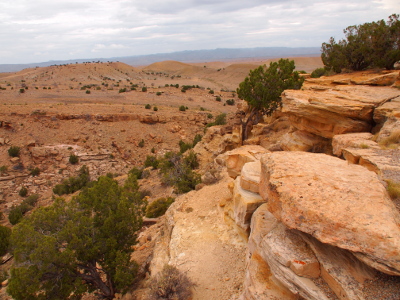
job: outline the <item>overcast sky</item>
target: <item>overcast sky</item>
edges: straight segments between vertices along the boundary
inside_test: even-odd
[[[346,26],[385,19],[393,13],[400,13],[400,0],[336,0],[332,1],[296,0],[64,0],[0,0],[0,63],[27,63],[84,58],[103,58],[171,52],[178,51],[223,48],[242,48],[282,46],[287,47],[319,47],[332,36],[338,39],[343,38],[343,30]]]

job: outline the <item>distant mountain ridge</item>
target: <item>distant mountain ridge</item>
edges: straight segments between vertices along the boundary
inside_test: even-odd
[[[119,61],[134,66],[145,66],[157,62],[168,60],[175,60],[181,62],[206,62],[222,60],[238,59],[261,58],[291,57],[298,56],[320,56],[320,47],[304,47],[300,48],[280,47],[259,47],[257,48],[221,48],[210,50],[190,50],[168,53],[162,53],[146,55],[118,57],[65,60],[50,61],[38,63],[22,64],[0,64],[0,72],[16,72],[27,68],[44,67],[54,65],[80,63],[91,61],[99,61],[103,62],[112,61]]]

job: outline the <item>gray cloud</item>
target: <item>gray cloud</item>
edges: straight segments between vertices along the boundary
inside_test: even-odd
[[[345,27],[386,18],[400,8],[396,0],[355,0],[351,2],[343,0],[330,1],[258,0],[245,1],[241,0],[155,0],[149,1],[127,0],[60,0],[56,1],[44,0],[15,0],[8,3],[4,1],[0,2],[0,63],[22,63],[64,59],[110,57],[146,54],[199,49],[260,47],[277,46],[300,47],[319,46],[333,36],[338,39],[342,38]]]

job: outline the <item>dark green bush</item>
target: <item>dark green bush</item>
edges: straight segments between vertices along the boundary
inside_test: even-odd
[[[9,156],[14,157],[18,157],[20,154],[20,147],[16,146],[11,146],[8,150],[8,152]]]
[[[209,94],[214,94],[214,90],[209,90]]]
[[[137,179],[141,179],[142,177],[143,169],[140,169],[135,167],[131,169],[128,173],[128,174],[132,174],[132,175],[136,176]]]
[[[30,172],[30,175],[34,177],[39,175],[40,173],[40,169],[37,167],[33,168]]]
[[[2,225],[0,225],[0,256],[4,256],[8,251],[10,243],[11,229]]]
[[[145,109],[151,109],[151,105],[150,104],[146,104],[145,107]]]
[[[157,92],[156,95],[158,96],[162,95],[162,92]]]
[[[161,216],[164,215],[166,211],[172,203],[173,203],[175,199],[171,197],[166,197],[168,198],[160,198],[154,201],[147,206],[146,211],[146,217],[151,218],[156,218]]]
[[[183,153],[187,151],[187,150],[192,148],[193,146],[193,144],[191,143],[185,143],[185,142],[181,140],[179,141],[180,153]]]
[[[326,71],[326,69],[324,68],[318,68],[314,70],[311,74],[311,78],[318,78],[324,75],[325,75]]]
[[[195,147],[197,143],[201,141],[202,137],[202,135],[198,134],[196,134],[193,140],[193,147]]]
[[[80,161],[79,160],[78,156],[77,156],[73,154],[71,154],[69,158],[69,162],[72,164],[76,164]]]
[[[154,106],[153,109],[153,111],[158,111],[158,107]]]
[[[142,92],[147,92],[147,87],[142,87]]]
[[[22,186],[19,192],[19,195],[22,197],[26,197],[28,193],[28,191],[26,187],[24,186]]]
[[[18,91],[21,93],[25,93],[25,89],[22,88]]]
[[[221,100],[222,100],[220,96],[217,96],[216,99],[216,101],[221,102]]]
[[[179,111],[186,111],[186,107],[182,105],[179,107]]]
[[[92,92],[90,90],[86,90],[86,94],[90,94]]]
[[[223,113],[217,116],[216,117],[214,122],[210,123],[209,122],[206,126],[206,128],[213,126],[221,125],[225,125],[226,123],[226,115],[227,114]]]
[[[53,189],[53,193],[54,193],[60,196],[66,194],[70,194],[75,192],[81,189],[87,185],[90,181],[89,171],[85,164],[79,171],[79,175],[76,177],[68,177],[70,178],[63,180],[62,184],[57,184]]]
[[[150,155],[149,154],[146,158],[145,163],[144,161],[144,166],[147,167],[154,167],[152,168],[157,169],[159,165],[159,160],[157,160],[156,156]]]
[[[121,88],[120,90],[119,88],[119,93],[123,93],[126,92],[126,88]]]
[[[235,103],[234,99],[228,99],[227,101],[226,99],[226,104],[229,105],[233,106]]]
[[[33,207],[37,204],[39,197],[39,195],[37,194],[33,194],[29,196],[25,199],[24,199],[23,203],[24,203],[32,207]]]
[[[143,148],[145,146],[145,142],[144,139],[141,139],[141,140],[138,144],[139,147]]]

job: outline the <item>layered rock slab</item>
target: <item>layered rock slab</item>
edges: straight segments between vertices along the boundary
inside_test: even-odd
[[[296,229],[314,236],[319,241],[352,251],[356,257],[372,267],[390,275],[400,275],[400,215],[376,174],[358,165],[349,165],[346,161],[323,154],[319,154],[300,152],[274,152],[263,156],[261,160],[262,167],[261,172],[260,193],[264,199],[268,201],[268,208],[278,220],[291,229]]]
[[[311,90],[287,90],[282,93],[282,99],[283,107],[282,112],[288,115],[293,126],[300,130],[304,130],[325,138],[332,138],[334,135],[355,132],[366,132],[371,130],[373,123],[373,114],[375,108],[400,95],[400,91],[392,88],[384,87],[354,86],[338,86],[331,89],[324,88],[323,91]]]

